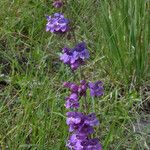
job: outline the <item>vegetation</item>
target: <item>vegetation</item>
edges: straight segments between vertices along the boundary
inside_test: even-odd
[[[101,123],[97,130],[96,135],[102,143],[104,150],[144,150],[150,147],[148,131],[138,129],[137,124],[141,118],[147,118],[149,111],[145,112],[145,108],[149,103],[150,98],[149,94],[150,64],[150,29],[150,16],[149,18],[150,2],[146,0],[71,0],[65,3],[62,9],[55,9],[52,5],[52,1],[40,0],[16,0],[12,1],[8,0],[2,0],[0,3],[1,8],[0,15],[0,92],[0,149],[5,150],[24,150],[29,149],[36,150],[65,150],[65,143],[68,136],[68,131],[66,123],[66,110],[64,107],[66,92],[62,87],[62,83],[67,80],[74,81],[71,70],[59,61],[59,56],[62,47],[66,45],[73,46],[74,44],[72,35],[75,34],[78,42],[84,40],[88,44],[88,48],[90,52],[90,59],[86,66],[82,67],[84,71],[86,78],[91,81],[101,80],[104,82],[105,90],[104,96],[95,102],[97,114]],[[75,32],[64,36],[55,35],[45,31],[46,20],[45,15],[50,15],[57,11],[64,12],[66,17],[70,19]]]

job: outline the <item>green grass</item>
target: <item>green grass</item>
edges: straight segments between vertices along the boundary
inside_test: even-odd
[[[5,150],[26,150],[30,149],[35,150],[65,150],[65,143],[68,136],[68,132],[65,120],[65,116],[66,110],[64,106],[64,99],[67,94],[63,89],[62,84],[65,81],[76,81],[69,69],[60,62],[58,57],[61,49],[64,45],[74,46],[73,37],[69,40],[64,37],[59,37],[50,33],[45,33],[46,14],[50,15],[57,11],[51,6],[51,1],[41,0],[28,0],[24,1],[18,0],[11,1],[7,0],[0,2],[1,9],[0,14],[0,60],[1,64],[0,69],[0,91],[0,149]],[[82,0],[78,1],[70,0],[62,10],[68,18],[70,18],[75,29],[75,34],[78,42],[84,40],[87,42],[90,53],[90,60],[83,68],[86,79],[91,81],[102,80],[105,86],[105,95],[101,98],[95,101],[95,110],[100,120],[101,124],[96,130],[96,134],[103,146],[104,150],[143,150],[148,149],[148,134],[134,130],[135,124],[140,117],[139,107],[142,102],[142,95],[139,90],[148,81],[150,73],[149,64],[150,18],[149,16],[150,2],[145,0]],[[79,76],[77,71],[76,76]]]

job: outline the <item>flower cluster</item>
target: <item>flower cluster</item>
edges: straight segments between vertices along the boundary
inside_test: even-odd
[[[68,148],[70,148],[72,150],[100,150],[102,149],[101,144],[100,145],[98,139],[93,139],[89,138],[90,134],[94,133],[94,131],[93,127],[99,125],[99,122],[94,113],[92,113],[88,115],[84,115],[83,113],[77,112],[68,112],[67,115],[67,120],[66,122],[69,127],[69,132],[73,132],[73,133],[70,137],[67,144]]]
[[[69,88],[69,89],[71,92],[70,96],[66,97],[66,101],[65,105],[67,109],[70,108],[79,108],[79,100],[82,96],[86,96],[86,91],[88,87],[90,89],[90,93],[92,97],[96,96],[94,97],[102,96],[103,94],[103,83],[100,81],[98,81],[94,83],[90,82],[91,83],[86,83],[86,81],[85,80],[81,80],[80,83],[80,85],[74,84],[76,83],[64,82],[63,86],[64,84],[64,87]]]
[[[65,18],[63,14],[59,13],[56,13],[52,16],[46,16],[47,22],[46,26],[46,30],[47,32],[50,31],[52,33],[64,33],[68,31],[69,29],[69,20],[66,18]]]
[[[93,127],[99,125],[99,122],[97,118],[96,117],[95,113],[92,113],[88,115],[86,115],[80,112],[76,111],[71,111],[73,112],[67,112],[67,120],[66,122],[69,127],[69,132],[73,132],[73,133],[70,137],[67,143],[67,147],[72,150],[102,150],[102,147],[98,140],[99,139],[94,138],[94,139],[89,138],[92,133],[94,133],[94,131]],[[103,85],[101,81],[96,81],[98,82],[92,83],[93,82],[88,83],[84,80],[82,80],[81,82],[80,80],[80,85],[77,85],[73,83],[67,82],[64,83],[64,87],[65,87],[69,88],[71,92],[70,96],[66,98],[66,105],[65,103],[66,108],[69,108],[74,109],[72,108],[78,109],[79,107],[79,100],[83,95],[85,98],[87,89],[89,87],[91,96],[102,96],[103,94]]]
[[[85,80],[81,80],[80,83],[80,85],[77,85],[73,83],[66,82],[64,83],[64,87],[65,87],[69,88],[71,92],[70,96],[66,97],[66,105],[65,103],[66,108],[79,108],[79,97],[81,98],[82,96],[86,96],[86,94],[87,84]]]
[[[92,97],[96,97],[104,95],[103,94],[104,88],[103,90],[103,85],[102,81],[98,81],[94,83],[91,82],[88,84],[90,89],[90,94]]]
[[[76,70],[79,66],[84,64],[85,60],[89,58],[89,53],[86,47],[86,46],[85,42],[82,42],[78,44],[73,48],[71,49],[67,47],[63,48],[62,52],[64,53],[60,56],[60,60],[64,62],[62,63],[69,65],[72,70]]]

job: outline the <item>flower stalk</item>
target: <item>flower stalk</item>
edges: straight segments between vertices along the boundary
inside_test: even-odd
[[[98,97],[103,95],[103,85],[101,81],[94,82],[86,82],[84,75],[81,69],[81,66],[86,64],[86,60],[89,59],[90,55],[85,42],[81,42],[77,44],[77,42],[74,31],[72,31],[74,40],[75,44],[76,43],[75,47],[71,48],[65,47],[62,50],[62,56],[61,54],[60,59],[65,65],[69,66],[72,71],[74,76],[75,71],[79,68],[79,73],[80,83],[78,84],[70,82],[64,82],[64,87],[69,89],[70,93],[65,99],[66,100],[65,105],[66,109],[70,110],[66,113],[67,117],[67,118],[66,122],[69,127],[69,133],[70,136],[67,142],[66,146],[71,150],[102,150],[102,147],[97,138],[91,138],[93,133],[94,133],[94,127],[99,125],[99,121],[96,116],[95,111],[95,106],[94,97]],[[56,13],[52,16],[47,16],[47,20],[46,29],[47,32],[56,33],[65,33],[69,31],[70,29],[69,23],[69,19],[65,18],[63,14],[57,13]],[[93,105],[93,111],[94,112],[90,113],[89,112],[90,107],[87,101],[87,92],[88,88],[90,91],[90,96],[92,97]],[[61,0],[56,0],[54,4],[53,3],[54,7],[58,8],[63,5]],[[80,102],[81,104],[81,99],[83,99],[82,103],[83,108],[81,109]],[[83,112],[79,112],[79,110],[84,110],[84,114]]]

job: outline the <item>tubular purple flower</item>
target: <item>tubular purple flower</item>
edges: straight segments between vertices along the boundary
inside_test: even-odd
[[[101,144],[100,144],[98,139],[96,138],[92,139],[88,139],[82,142],[81,144],[84,148],[84,150],[102,150],[102,148]]]
[[[60,61],[61,59],[64,63],[65,64],[69,64],[70,62],[71,56],[66,54],[65,52],[62,56],[61,54]]]
[[[70,62],[72,57],[72,53],[71,49],[64,47],[66,48],[63,48],[62,52],[64,53],[60,56],[60,60],[63,61],[64,64],[66,64],[70,65]]]
[[[70,87],[72,83],[68,82],[64,82],[63,85],[64,87],[69,88],[70,88]]]
[[[81,123],[83,116],[83,114],[79,112],[68,112],[66,113],[67,117],[68,117],[66,121],[67,125],[73,124],[77,124]]]
[[[82,96],[86,96],[87,84],[85,80],[81,80],[80,83],[78,90],[78,91],[81,97]]]
[[[72,93],[77,93],[78,95],[78,90],[79,86],[73,83],[65,82],[64,82],[63,86],[67,88],[69,88]]]
[[[65,106],[67,109],[71,108],[71,109],[75,108],[78,109],[79,107],[79,101],[76,101],[68,99],[69,100],[66,100]]]
[[[83,59],[82,60],[90,58],[89,57],[89,53],[86,47],[86,46],[85,42],[80,42],[82,43],[77,44],[74,49],[73,54],[72,61],[71,59],[72,63],[79,59]]]
[[[79,93],[78,92],[78,88],[79,88],[76,84],[72,84],[70,87],[71,92]]]
[[[83,123],[83,117],[84,117],[82,113],[78,112],[68,112],[67,114],[67,118],[66,122],[69,127],[69,132],[71,132],[75,131],[79,129]]]
[[[88,85],[90,89],[90,94],[92,97],[96,97],[101,96],[104,94],[104,90],[102,81],[98,81],[93,83],[91,81]]]
[[[83,146],[81,145],[82,139],[78,138],[78,135],[74,134],[72,134],[69,139],[66,145],[66,146],[72,150],[83,150]]]
[[[80,81],[80,85],[77,85],[73,83],[68,82],[64,82],[63,85],[64,87],[69,88],[70,92],[71,90],[71,94],[70,96],[66,98],[66,105],[65,103],[66,108],[79,108],[79,100],[82,96],[86,96],[87,84],[85,80],[81,80],[83,81]]]
[[[72,134],[69,139],[66,146],[72,150],[102,150],[102,148],[101,144],[100,144],[98,139],[97,138],[91,139],[87,138],[87,137],[85,138],[81,137],[77,134]]]
[[[90,126],[94,126],[99,125],[99,121],[96,117],[95,113],[91,113],[91,114],[85,116],[85,120],[84,123]]]
[[[86,137],[90,134],[94,133],[94,131],[93,127],[85,124],[81,125],[78,129],[79,130],[76,130],[75,134],[76,133],[81,136],[84,137]]]
[[[69,97],[66,98],[66,105],[65,103],[66,108],[79,108],[79,106],[78,95],[76,93],[72,93]]]

